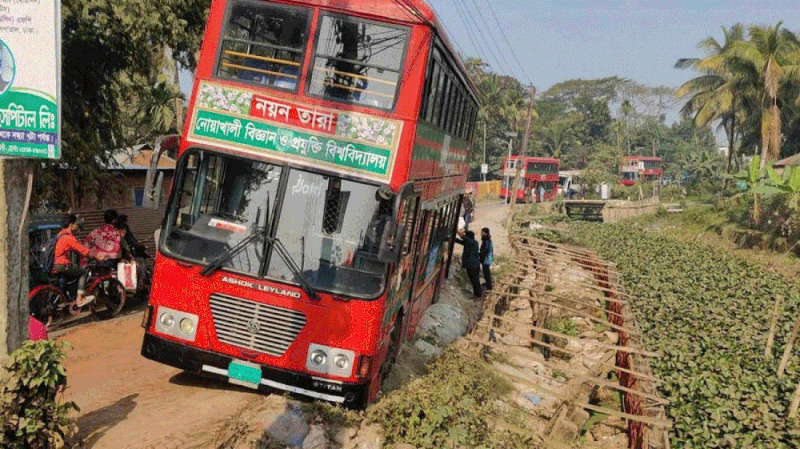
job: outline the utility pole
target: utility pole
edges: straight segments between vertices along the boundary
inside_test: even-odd
[[[0,265],[0,357],[9,354],[19,347],[28,335],[28,309],[27,304],[28,282],[27,233],[24,228],[26,211],[24,205],[26,201],[25,174],[30,173],[28,178],[32,180],[32,167],[27,161],[0,158],[0,256],[5,263]]]
[[[527,149],[531,123],[535,102],[536,89],[535,86],[531,86],[530,100],[526,122],[526,126],[520,151],[519,162],[517,165],[517,169],[514,182],[514,187],[510,195],[511,199],[507,220],[506,229],[510,237],[512,232],[514,206],[516,201],[516,195],[520,187],[520,182],[525,159],[527,153]]]
[[[487,164],[486,163],[486,140],[487,136],[486,123],[484,120],[484,128],[483,149],[483,165]],[[486,173],[482,171],[482,181],[485,182],[486,180]]]

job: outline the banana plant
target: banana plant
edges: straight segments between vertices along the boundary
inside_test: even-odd
[[[760,207],[759,198],[761,194],[767,197],[783,192],[779,188],[765,183],[768,174],[767,170],[760,168],[760,156],[755,154],[745,170],[741,171],[737,174],[730,175],[731,178],[744,182],[747,187],[746,191],[734,196],[737,197],[748,194],[752,194],[754,202],[753,210],[751,216],[754,226],[760,222]],[[767,167],[771,170],[773,168]]]
[[[767,183],[765,187],[771,187],[777,189],[779,193],[784,193],[788,195],[789,199],[788,206],[795,211],[800,211],[800,167],[787,166],[780,177],[771,166],[766,167],[767,177]]]

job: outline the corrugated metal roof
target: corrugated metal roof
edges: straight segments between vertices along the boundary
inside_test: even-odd
[[[132,170],[148,170],[153,156],[153,152],[152,147],[148,144],[140,144],[132,147],[120,150],[114,156],[117,167],[111,167],[111,169]],[[158,169],[165,170],[174,170],[176,166],[176,161],[162,152],[158,165]]]
[[[773,167],[777,168],[781,168],[783,167],[796,165],[800,164],[800,153],[793,155],[786,158],[778,161],[773,164]]]

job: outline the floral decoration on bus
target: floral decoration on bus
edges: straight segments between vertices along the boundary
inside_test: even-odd
[[[396,132],[398,128],[396,124],[391,122],[366,116],[345,114],[342,114],[339,119],[336,132],[337,135],[354,139],[367,141],[381,145],[392,145],[396,136]]]
[[[249,92],[230,89],[219,86],[204,83],[200,85],[198,93],[197,105],[200,107],[219,110],[246,115],[249,113],[253,95]]]

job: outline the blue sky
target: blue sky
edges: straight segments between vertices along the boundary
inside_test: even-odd
[[[586,1],[568,0],[429,0],[460,48],[470,56],[485,55],[495,71],[505,74],[509,71],[501,57],[496,61],[486,45],[494,47],[492,38],[476,39],[475,24],[468,20],[469,28],[465,26],[458,12],[468,10],[485,35],[484,23],[476,8],[480,8],[486,22],[491,25],[495,40],[501,46],[512,75],[528,83],[499,32],[488,1],[495,13],[511,46],[530,80],[540,92],[561,81],[578,78],[589,79],[616,75],[628,78],[643,84],[676,87],[696,74],[690,70],[673,69],[674,64],[679,58],[704,56],[697,43],[709,36],[722,40],[721,26],[730,26],[736,23],[773,25],[781,20],[790,31],[800,31],[800,1],[776,0],[699,0],[647,1],[625,0]],[[476,51],[470,37],[485,49]]]

